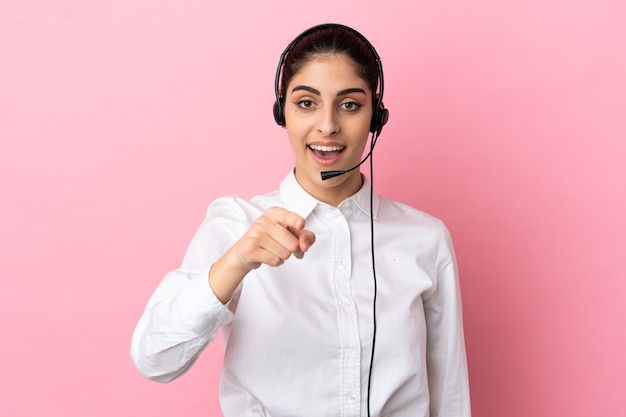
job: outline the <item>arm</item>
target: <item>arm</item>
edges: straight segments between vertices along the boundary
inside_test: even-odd
[[[259,210],[247,203],[245,209],[233,200],[217,200],[209,209],[206,218],[188,248],[182,267],[166,276],[152,296],[134,332],[131,345],[131,356],[136,366],[145,377],[160,382],[168,382],[184,374],[193,364],[207,345],[215,338],[220,327],[232,320],[233,314],[228,308],[228,303],[247,273],[264,263],[276,266],[282,264],[292,253],[300,258],[314,241],[314,235],[304,229],[304,219],[281,208],[271,208],[252,222],[250,218],[256,216]]]
[[[430,398],[430,417],[467,417],[471,415],[468,377],[462,321],[462,308],[456,261],[450,236],[445,226],[442,231],[437,260],[437,281],[433,290],[424,301],[427,329],[427,361]]]
[[[221,199],[216,201],[208,208],[206,216],[190,243],[180,268],[167,274],[159,284],[149,301],[135,329],[131,343],[131,357],[138,370],[147,378],[160,382],[168,382],[182,375],[191,367],[205,347],[214,340],[221,326],[230,322],[233,316],[229,308],[218,300],[208,284],[208,273],[212,265],[228,247],[233,244],[249,223],[241,206],[234,199]]]

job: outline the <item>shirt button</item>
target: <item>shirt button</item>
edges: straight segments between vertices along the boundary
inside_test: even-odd
[[[353,403],[356,401],[356,397],[355,396],[351,396],[348,398],[348,402],[352,404]]]
[[[344,310],[349,310],[351,308],[351,304],[348,302],[346,301],[344,302],[342,308],[343,306]]]
[[[338,267],[341,269],[345,269],[345,263],[343,262],[339,262]]]

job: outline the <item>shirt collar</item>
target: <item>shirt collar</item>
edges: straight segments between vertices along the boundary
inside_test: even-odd
[[[296,213],[305,219],[313,211],[318,204],[325,204],[316,199],[300,186],[295,177],[294,170],[291,170],[280,184],[280,193],[287,209]],[[369,216],[370,212],[370,181],[367,177],[363,176],[364,180],[363,185],[356,193],[340,204],[344,204],[350,200],[362,211]],[[379,205],[379,197],[375,192],[372,197],[373,199],[373,208],[374,218],[377,217]]]
[[[367,215],[370,216],[370,195],[371,183],[370,179],[363,175],[363,186],[352,196],[348,200],[353,200],[357,207]],[[374,191],[371,196],[372,200],[373,217],[376,219],[378,215],[379,203],[379,197]]]

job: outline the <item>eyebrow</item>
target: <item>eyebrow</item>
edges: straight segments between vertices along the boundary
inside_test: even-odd
[[[360,93],[366,95],[366,93],[364,89],[360,88],[349,88],[339,91],[336,96],[338,96],[337,97],[353,93]],[[292,89],[292,93],[298,91],[302,90],[307,91],[313,94],[320,96],[321,94],[317,89],[304,85],[301,85],[297,86]]]

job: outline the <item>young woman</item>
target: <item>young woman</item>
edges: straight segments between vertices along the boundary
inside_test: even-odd
[[[374,143],[388,116],[382,102],[383,71],[376,51],[361,34],[343,25],[326,24],[309,29],[295,39],[281,57],[277,73],[275,119],[287,131],[296,163],[275,192],[248,200],[221,197],[210,205],[205,219],[190,244],[181,267],[165,277],[152,296],[134,334],[131,351],[135,365],[148,378],[165,383],[184,374],[222,328],[225,347],[220,393],[223,416],[411,416],[470,416],[470,405],[459,287],[452,243],[444,223],[422,212],[372,193],[369,180],[355,168],[363,158],[370,131]],[[344,174],[323,180],[319,172],[339,171]]]

